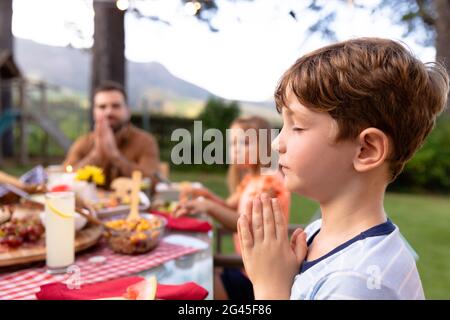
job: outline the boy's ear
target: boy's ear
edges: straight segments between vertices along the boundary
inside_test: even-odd
[[[388,157],[389,153],[389,139],[387,135],[382,131],[376,128],[370,127],[372,128],[367,128],[362,131],[357,138],[358,150],[355,156],[353,163],[355,170],[359,172],[365,172],[381,166],[385,161]]]

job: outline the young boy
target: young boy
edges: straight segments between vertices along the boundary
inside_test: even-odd
[[[419,275],[413,258],[403,241],[398,228],[388,219],[383,207],[383,200],[387,185],[395,179],[408,161],[422,144],[434,125],[437,115],[444,109],[449,89],[449,80],[445,69],[438,65],[422,63],[400,44],[390,40],[374,38],[361,38],[330,45],[303,56],[283,75],[275,94],[276,103],[284,122],[282,130],[272,146],[279,152],[279,163],[285,184],[289,190],[314,200],[320,204],[322,219],[311,224],[304,230],[296,229],[289,244],[286,225],[276,201],[263,194],[247,204],[246,211],[237,222],[245,269],[254,286],[255,299],[425,299]]]

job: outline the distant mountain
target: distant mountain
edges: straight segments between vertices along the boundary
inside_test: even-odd
[[[90,66],[90,58],[88,54],[82,51],[63,47],[50,46],[41,44],[26,39],[15,38],[15,59],[24,74],[30,77],[42,79],[51,84],[66,87],[73,90],[88,93],[88,74]]]
[[[41,44],[28,40],[17,38],[15,40],[15,52],[17,63],[27,75],[40,78],[52,83],[78,91],[87,93],[89,89],[89,75],[91,63],[90,55],[88,52],[71,48],[50,46]],[[128,91],[130,97],[141,97],[147,88],[158,88],[163,89],[169,93],[188,98],[201,99],[205,99],[212,94],[206,90],[174,76],[162,65],[156,62],[144,63],[137,63],[128,61],[127,68]]]
[[[177,96],[196,99],[206,99],[214,94],[202,88],[177,77],[173,75],[161,64],[156,62],[144,63],[137,63],[128,61],[128,78],[131,91],[138,95],[143,94],[146,89],[151,88],[158,88]]]
[[[127,88],[131,106],[135,109],[139,108],[142,103],[144,96],[148,106],[154,110],[188,116],[194,116],[200,112],[206,99],[214,95],[207,90],[177,77],[170,73],[162,64],[156,62],[140,63],[128,61],[127,66]],[[89,90],[91,58],[90,52],[67,47],[59,47],[40,44],[30,40],[15,38],[15,58],[18,65],[25,74],[30,77],[42,79],[49,83],[74,90],[83,94],[87,94]],[[240,102],[244,114],[260,114],[268,117],[274,114],[273,102],[244,102]],[[192,110],[187,110],[186,106],[192,106]]]

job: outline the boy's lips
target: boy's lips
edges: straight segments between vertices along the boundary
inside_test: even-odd
[[[283,172],[288,169],[290,169],[288,167],[280,163],[279,164],[279,170]]]
[[[282,162],[280,160],[278,163],[280,167],[288,168],[288,166]]]

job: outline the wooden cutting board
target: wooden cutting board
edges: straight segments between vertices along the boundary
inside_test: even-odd
[[[46,252],[44,244],[40,244],[32,247],[12,249],[6,252],[0,252],[0,267],[10,266],[29,263],[38,261],[42,261],[46,259]],[[100,238],[103,232],[103,227],[96,225],[89,225],[89,226],[76,233],[75,246],[75,251],[78,252],[82,250],[86,249],[96,244]]]

